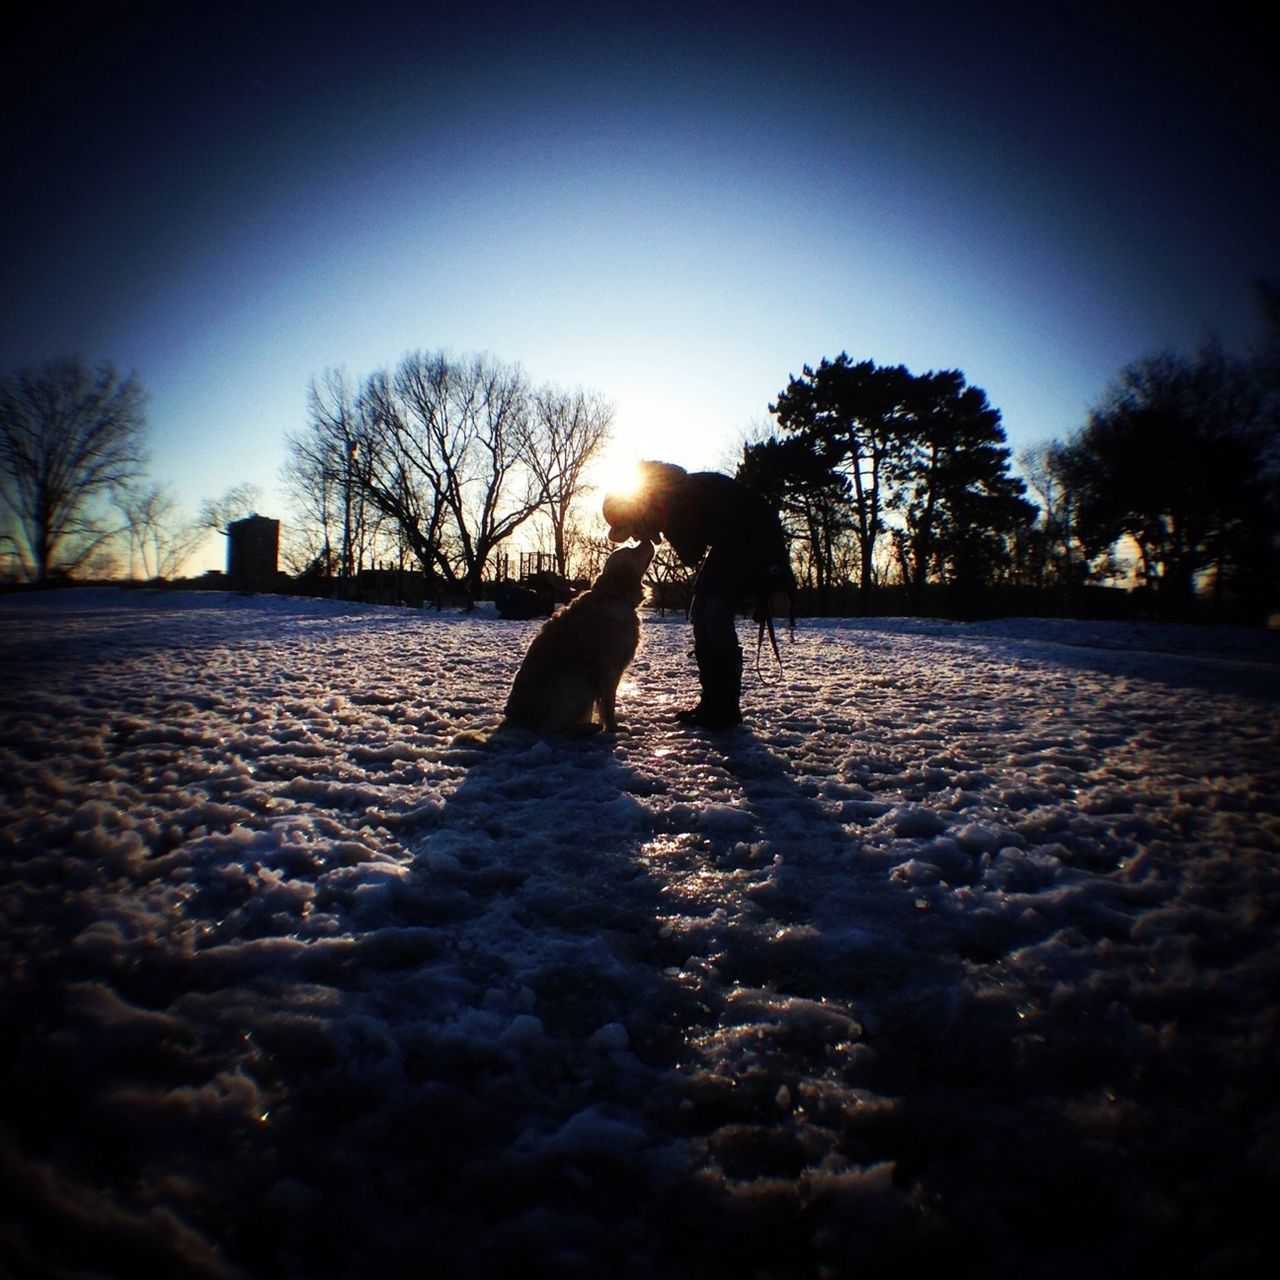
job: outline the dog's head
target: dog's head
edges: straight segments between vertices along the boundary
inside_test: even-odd
[[[634,606],[640,604],[644,596],[643,577],[653,557],[654,547],[652,542],[645,540],[633,546],[625,547],[611,553],[606,561],[603,569],[593,585],[592,590],[623,599]]]

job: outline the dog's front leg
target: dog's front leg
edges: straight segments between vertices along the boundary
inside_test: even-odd
[[[609,682],[602,690],[598,699],[603,727],[607,732],[615,732],[617,727],[616,718],[616,698],[617,686]]]

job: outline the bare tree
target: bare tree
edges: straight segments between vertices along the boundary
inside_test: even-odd
[[[144,458],[144,392],[135,374],[124,378],[108,363],[91,370],[79,358],[63,358],[0,379],[0,501],[6,526],[4,538],[21,564],[24,576],[45,583],[53,573],[72,573],[87,563],[119,529],[108,520],[106,498],[139,476]]]
[[[198,523],[202,529],[225,534],[230,524],[254,513],[261,498],[260,488],[250,483],[241,483],[230,488],[219,498],[205,500],[201,505]]]
[[[455,587],[459,560],[455,546],[445,534],[448,514],[441,477],[442,470],[433,446],[423,439],[390,374],[381,370],[368,378],[356,402],[354,419],[339,435],[331,429],[334,442],[329,454],[346,449],[345,460],[336,473],[342,485],[344,511],[355,503],[366,504],[393,524],[398,546],[409,550],[418,561],[430,594],[437,595],[444,586]]]
[[[320,380],[312,380],[308,390],[309,424],[304,432],[287,437],[289,456],[284,469],[284,479],[297,505],[302,530],[299,545],[308,549],[307,568],[319,565],[325,574],[337,574],[340,594],[347,595],[356,576],[391,544],[386,528],[388,513],[371,492],[372,478],[381,449],[365,398],[340,371],[328,371]]]
[[[370,496],[399,526],[430,576],[474,600],[490,554],[538,509],[538,496],[525,467],[519,446],[526,433],[528,394],[522,370],[479,355],[455,360],[445,354],[414,352],[403,358],[393,375],[375,374],[366,385],[363,402],[373,438],[368,467],[362,474]]]
[[[1086,556],[1076,543],[1075,512],[1076,495],[1066,480],[1062,445],[1056,439],[1031,446],[1019,455],[1019,466],[1029,490],[1040,509],[1036,532],[1041,544],[1035,548],[1037,558],[1033,570],[1033,584],[1039,587],[1072,587],[1080,585],[1087,575]]]
[[[173,496],[160,484],[146,486],[131,486],[116,496],[116,502],[125,517],[130,549],[130,577],[137,577],[139,568],[144,579],[166,579],[176,577],[184,565],[207,535],[207,526],[184,519]]]
[[[561,565],[567,558],[573,528],[570,511],[574,494],[581,489],[583,468],[607,431],[612,411],[594,395],[545,391],[531,397],[522,369],[479,355],[456,358],[442,352],[411,352],[392,369],[375,372],[356,389],[334,373],[310,387],[310,426],[290,440],[286,479],[308,516],[326,531],[323,544],[340,543],[349,569],[352,547],[359,546],[365,529],[394,542],[419,560],[430,593],[457,592],[474,600],[492,552],[542,508],[552,515]],[[387,522],[379,531],[375,515]]]
[[[334,550],[339,541],[340,484],[332,475],[327,437],[314,409],[318,392],[314,380],[308,391],[313,415],[306,429],[286,435],[287,456],[282,469],[282,480],[292,500],[295,517],[284,545],[285,562],[296,574],[319,571],[325,578],[331,577],[337,568]]]
[[[567,578],[572,526],[572,511],[576,500],[590,491],[583,481],[585,469],[609,437],[613,420],[613,407],[596,394],[579,389],[571,393],[549,386],[534,392],[519,443],[520,456],[535,482],[539,510],[546,515],[551,525],[556,572]]]
[[[519,444],[527,433],[528,393],[523,370],[478,355],[454,362],[440,354],[406,356],[397,370],[396,387],[426,445],[433,494],[447,510],[452,528],[448,531],[459,551],[462,564],[461,587],[470,599],[475,597],[490,553],[536,512],[539,498],[527,475]]]

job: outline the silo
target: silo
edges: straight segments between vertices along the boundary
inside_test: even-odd
[[[227,529],[228,543],[228,578],[231,589],[245,592],[269,592],[276,588],[277,580],[280,521],[256,515],[229,524]]]

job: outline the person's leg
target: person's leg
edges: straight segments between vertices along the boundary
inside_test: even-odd
[[[706,645],[703,641],[707,630],[705,615],[707,603],[706,596],[699,591],[699,584],[695,582],[694,594],[691,600],[688,615],[692,625],[694,640],[694,656],[698,671],[700,693],[697,703],[691,707],[678,711],[675,716],[676,720],[683,723],[696,722],[704,707],[708,674],[706,663]]]
[[[742,722],[740,703],[743,660],[742,649],[738,642],[735,623],[736,609],[734,599],[729,596],[710,594],[696,588],[690,612],[694,635],[694,651],[701,688],[701,698],[697,706],[678,715],[677,719],[712,729],[727,728]]]

